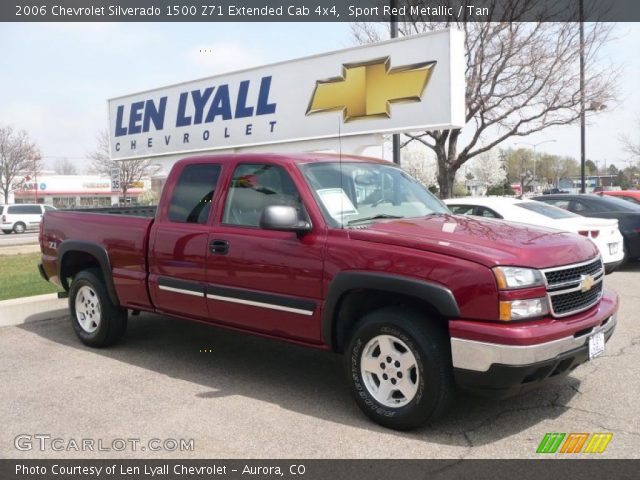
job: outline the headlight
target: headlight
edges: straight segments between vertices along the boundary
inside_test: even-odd
[[[519,320],[530,318],[541,317],[548,313],[548,307],[546,298],[537,298],[533,299],[506,301],[500,301],[500,320],[504,321]]]
[[[495,267],[493,270],[499,289],[504,290],[540,286],[544,284],[542,276],[539,270],[517,267]]]

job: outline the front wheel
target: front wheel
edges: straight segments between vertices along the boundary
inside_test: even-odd
[[[76,334],[83,343],[92,347],[104,347],[116,343],[124,334],[127,324],[127,310],[115,305],[111,300],[104,285],[101,272],[97,269],[91,269],[80,272],[75,276],[69,292],[69,305],[72,323]]]
[[[5,234],[10,234],[14,231],[12,230],[3,229],[2,232]]]
[[[357,404],[370,419],[383,426],[399,430],[406,430],[418,427],[442,415],[446,410],[452,396],[453,384],[449,341],[445,331],[435,321],[406,308],[390,307],[369,313],[359,323],[345,353],[345,364],[347,377]]]

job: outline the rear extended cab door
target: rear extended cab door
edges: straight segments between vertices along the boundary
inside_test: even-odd
[[[208,318],[207,304],[205,298],[206,274],[206,263],[212,206],[217,204],[220,193],[220,178],[223,171],[222,162],[191,160],[175,163],[166,185],[150,235],[149,256],[149,290],[152,301],[158,311],[181,316],[204,320]]]

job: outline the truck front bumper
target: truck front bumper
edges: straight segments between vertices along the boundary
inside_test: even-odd
[[[458,321],[452,329],[451,349],[455,380],[461,389],[486,396],[503,397],[515,394],[546,381],[569,373],[581,364],[589,360],[589,338],[602,331],[607,342],[612,335],[617,323],[618,300],[616,293],[605,291],[601,303],[590,311],[560,320],[549,319],[517,325],[494,324],[482,322],[482,329],[475,328],[466,333],[464,327],[468,322]],[[505,343],[494,343],[483,338],[493,339],[502,336]]]

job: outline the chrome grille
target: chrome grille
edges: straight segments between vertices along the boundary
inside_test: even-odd
[[[589,290],[585,292],[580,291],[580,290],[567,293],[562,293],[551,297],[552,308],[554,313],[558,316],[563,316],[567,314],[571,314],[575,312],[584,310],[595,304],[599,300],[602,293],[602,281],[600,281]]]
[[[588,263],[576,266],[570,266],[559,269],[546,270],[544,273],[549,287],[554,288],[560,287],[568,283],[577,283],[581,280],[581,275],[588,275],[596,276],[602,271],[602,264],[600,258],[597,259]]]
[[[588,262],[543,270],[547,287],[547,297],[552,315],[556,317],[563,317],[584,311],[597,304],[602,295],[604,270],[600,257]],[[583,281],[587,280],[590,276],[593,283],[587,290]]]

